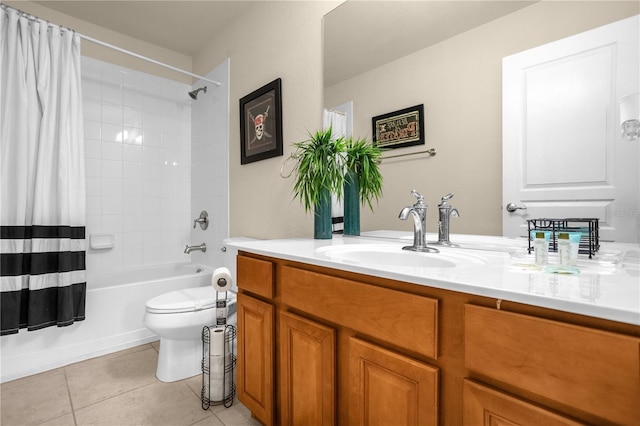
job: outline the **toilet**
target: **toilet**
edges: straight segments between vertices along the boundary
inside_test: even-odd
[[[171,382],[201,374],[202,344],[202,331],[204,326],[216,326],[216,297],[225,300],[225,293],[218,294],[210,285],[204,287],[190,288],[168,292],[153,298],[147,301],[143,320],[143,324],[160,337],[160,347],[156,375],[158,379],[164,382]],[[228,308],[227,323],[235,325],[235,293],[227,290],[226,295]]]
[[[156,376],[160,380],[164,382],[171,382],[201,374],[201,363],[203,354],[202,331],[204,326],[212,326],[216,324],[216,297],[224,298],[224,292],[219,295],[211,285],[200,287],[183,289],[162,294],[147,301],[143,320],[143,324],[160,337],[160,345]],[[226,292],[228,310],[226,323],[236,326],[236,300],[237,286],[233,278],[230,290]],[[232,278],[236,277],[236,261],[237,249],[229,247],[224,249],[223,265],[229,269]],[[224,239],[225,245],[233,240],[250,241],[254,239],[243,237]]]

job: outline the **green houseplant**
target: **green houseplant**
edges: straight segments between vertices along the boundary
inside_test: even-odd
[[[292,144],[296,149],[293,156],[297,161],[294,171],[296,172],[296,180],[294,186],[294,196],[300,199],[306,211],[314,210],[314,239],[332,239],[331,212],[331,193],[341,197],[344,184],[343,153],[345,149],[343,137],[334,138],[332,134],[332,128],[326,130],[310,133],[307,140]]]
[[[377,201],[382,193],[382,187],[383,179],[379,167],[383,150],[364,139],[347,138],[344,143],[345,155],[344,209],[344,234],[349,235],[360,235],[360,204],[367,204],[373,212],[373,199]]]

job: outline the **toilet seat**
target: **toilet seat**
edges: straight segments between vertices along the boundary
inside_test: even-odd
[[[173,291],[159,295],[147,301],[146,306],[146,312],[151,313],[165,314],[176,313],[194,312],[208,309],[212,309],[216,307],[217,292],[211,286],[207,286]],[[220,300],[224,300],[224,294],[220,293]],[[229,293],[226,297],[229,298]]]

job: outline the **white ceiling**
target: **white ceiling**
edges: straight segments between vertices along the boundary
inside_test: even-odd
[[[384,1],[349,0],[328,14],[324,21],[325,75],[325,85],[330,85],[458,34],[529,5],[536,1],[514,0],[440,0]],[[215,38],[221,30],[230,25],[241,15],[265,0],[244,1],[194,0],[155,1],[151,0],[135,1],[76,0],[72,1],[36,0],[36,3],[74,17],[109,29],[192,57]]]

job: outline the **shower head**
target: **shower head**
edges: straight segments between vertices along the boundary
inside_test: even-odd
[[[207,86],[205,86],[192,91],[191,91],[188,93],[191,98],[195,100],[197,100],[198,92],[203,91],[206,93],[207,91]]]

